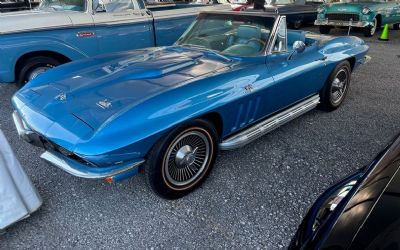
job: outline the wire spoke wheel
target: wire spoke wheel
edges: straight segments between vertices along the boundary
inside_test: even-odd
[[[344,97],[347,90],[349,77],[348,76],[348,72],[344,69],[340,69],[336,74],[332,83],[331,94],[332,102],[333,104],[337,104],[341,102]]]
[[[177,199],[186,195],[194,190],[202,184],[208,176],[214,165],[218,150],[218,133],[213,123],[207,120],[199,119],[195,119],[183,123],[177,126],[160,139],[149,152],[144,170],[148,184],[156,194],[164,198],[171,199]]]
[[[182,187],[190,184],[196,181],[202,174],[205,170],[209,161],[211,146],[210,139],[200,131],[195,130],[193,131],[189,131],[182,134],[171,144],[166,153],[163,167],[166,180],[171,184],[178,187]]]

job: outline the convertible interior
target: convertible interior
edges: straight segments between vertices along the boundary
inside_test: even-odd
[[[240,24],[237,28],[224,33],[215,34],[216,32],[208,30],[192,37],[185,42],[187,44],[195,45],[207,48],[221,52],[225,54],[240,56],[254,56],[260,54],[264,51],[267,42],[270,35],[270,30],[264,29],[256,25],[244,24]],[[306,32],[295,30],[287,30],[287,45],[288,51],[293,50],[293,43],[296,41],[303,41],[308,46],[315,42],[317,40],[306,38]]]

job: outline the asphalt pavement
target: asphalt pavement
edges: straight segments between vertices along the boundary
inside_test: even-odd
[[[0,85],[0,126],[43,198],[44,203],[41,209],[29,218],[9,228],[5,234],[0,236],[0,249],[64,249],[147,248],[162,249],[166,248],[201,249],[219,248],[250,249],[278,249],[286,247],[303,217],[316,198],[329,186],[369,162],[400,130],[400,31],[390,30],[390,42],[378,41],[377,37],[365,39],[370,46],[371,62],[354,72],[349,93],[342,107],[331,113],[315,110],[285,125],[241,149],[220,153],[216,165],[207,181],[196,191],[181,199],[173,201],[160,199],[146,186],[144,175],[139,175],[117,184],[110,185],[103,182],[77,178],[45,163],[39,159],[42,150],[28,144],[18,138],[11,117],[12,110],[10,99],[16,88],[12,85]],[[346,30],[334,30],[334,35],[346,35]],[[362,36],[362,32],[353,32],[354,35]]]

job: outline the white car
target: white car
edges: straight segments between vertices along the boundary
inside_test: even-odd
[[[0,129],[0,232],[16,222],[27,217],[39,208],[42,204],[42,200],[36,189],[16,158],[2,131]]]

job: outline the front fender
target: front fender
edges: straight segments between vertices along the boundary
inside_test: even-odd
[[[79,49],[58,39],[50,37],[28,36],[19,34],[19,36],[11,35],[5,35],[0,37],[0,82],[11,82],[15,81],[15,68],[18,61],[21,57],[29,53],[36,52],[45,51],[57,53],[66,57],[72,60],[88,57],[89,56]]]
[[[361,64],[364,62],[366,54],[368,53],[369,47],[363,40],[357,37],[353,36],[345,36],[341,37],[337,37],[331,40],[324,45],[320,49],[320,53],[324,54],[327,58],[327,60],[333,68],[336,63],[344,60],[348,60],[350,58],[355,58],[355,63],[353,69],[354,70]]]

